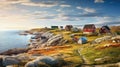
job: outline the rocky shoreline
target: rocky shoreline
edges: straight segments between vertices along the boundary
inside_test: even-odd
[[[4,66],[3,67],[5,66],[17,64],[18,66],[21,62],[22,63],[23,60],[29,62],[25,64],[25,67],[30,67],[35,65],[38,64],[38,62],[42,60],[43,61],[42,64],[44,61],[44,65],[47,65],[49,61],[49,64],[54,63],[51,65],[55,65],[59,62],[56,63],[56,61],[59,61],[54,59],[54,58],[47,56],[47,57],[43,55],[44,56],[39,55],[41,56],[33,56],[29,54],[27,54],[27,52],[33,49],[36,49],[43,48],[51,46],[55,46],[59,45],[59,46],[64,44],[68,41],[64,40],[64,39],[62,35],[60,34],[56,35],[48,31],[46,32],[36,32],[38,33],[34,34],[33,33],[34,37],[31,37],[30,42],[30,43],[27,48],[18,48],[10,49],[6,51],[0,53],[0,57],[1,55],[0,60],[0,66]],[[32,59],[39,58],[37,57],[41,58],[41,59],[34,61],[34,60],[30,62],[27,61]],[[29,63],[34,62],[36,63],[36,64],[32,64],[32,65]]]

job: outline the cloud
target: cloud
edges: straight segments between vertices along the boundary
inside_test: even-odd
[[[76,18],[83,17],[99,17],[100,15],[100,18],[102,14],[100,13],[89,13],[85,14],[65,14],[60,16],[65,17],[69,17],[73,18],[76,17]]]
[[[18,14],[20,15],[16,14],[18,15],[12,14],[5,14],[7,13],[3,14],[5,16],[0,16],[0,23],[1,21],[0,26],[1,24],[0,30],[3,29],[14,29],[12,28],[17,29],[29,29],[33,27],[37,27],[41,25],[36,25],[36,23],[30,20],[33,19],[29,16],[25,15]],[[27,26],[28,26],[28,27],[27,28]]]
[[[115,17],[106,16],[102,17],[94,17],[94,18],[96,21],[92,23],[97,23],[95,24],[99,26],[106,25],[120,25],[120,18],[119,20],[120,17]]]
[[[97,11],[95,9],[89,8],[84,8],[83,10],[90,13],[95,13]]]
[[[4,6],[9,5],[13,5],[17,4],[25,6],[29,6],[42,7],[47,7],[48,8],[58,6],[65,8],[66,7],[71,7],[71,5],[66,4],[62,4],[66,2],[61,1],[54,1],[50,0],[52,1],[47,0],[49,1],[43,0],[0,0],[0,6],[3,5],[1,6],[6,5]]]
[[[41,17],[40,14],[37,18],[37,19],[42,20],[49,20],[47,19],[51,20],[54,20],[56,16],[53,14],[43,14]]]
[[[81,14],[81,17],[100,17],[104,15],[101,13],[88,13],[86,14]]]
[[[72,7],[70,6],[72,5],[62,4],[59,6],[64,8],[67,7]]]
[[[120,25],[120,21],[115,21],[117,22],[105,22],[105,24],[110,25],[114,25],[112,24],[116,25]]]
[[[0,0],[0,3],[3,4],[9,5],[14,4],[26,2],[29,2],[29,0]]]
[[[78,6],[75,8],[80,9],[84,9],[82,7]]]
[[[53,20],[56,16],[56,14],[53,14],[48,11],[35,11],[32,15],[35,19],[40,20]]]
[[[41,15],[48,14],[48,12],[46,11],[36,11],[32,14],[37,15]]]
[[[27,6],[32,6],[45,7],[52,7],[57,6],[57,2],[49,1],[45,1],[37,2],[33,2],[30,0],[2,0],[4,1],[0,1],[0,5],[1,3],[6,5],[19,4]]]
[[[73,14],[69,15],[71,14],[59,13],[61,14],[57,14],[54,18],[54,20],[55,20],[59,21],[57,20],[62,21],[80,21],[84,19],[80,19],[82,18],[78,16],[80,15]]]
[[[37,3],[31,2],[25,2],[20,4],[28,6],[32,6],[45,7],[52,7],[57,6],[57,3],[52,2],[54,3],[46,2],[41,2]]]
[[[94,3],[104,3],[104,0],[94,0]]]
[[[43,16],[39,15],[36,19],[43,20],[48,20],[61,21],[77,21],[82,20],[78,17],[67,15],[63,14],[65,13],[61,13],[59,14],[54,14],[42,15]]]
[[[95,9],[91,8],[84,8],[80,6],[75,7],[80,10],[86,11],[84,12],[87,13],[95,13],[97,11]]]
[[[50,19],[54,19],[54,17],[50,16],[46,16],[42,17],[37,18],[39,19],[46,20]]]
[[[62,9],[58,9],[55,11],[59,12],[63,12],[63,10]]]

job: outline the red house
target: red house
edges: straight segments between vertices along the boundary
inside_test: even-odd
[[[95,33],[96,32],[96,28],[94,24],[88,24],[84,26],[83,30],[83,34],[86,34],[91,35]]]

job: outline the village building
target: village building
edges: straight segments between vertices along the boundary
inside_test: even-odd
[[[59,29],[62,30],[63,30],[63,26],[60,26]]]
[[[66,25],[65,28],[66,31],[72,31],[70,30],[74,27],[71,25]]]
[[[84,26],[83,30],[83,34],[91,35],[95,33],[96,32],[96,28],[94,24],[88,24]]]
[[[56,26],[51,26],[51,29],[58,29],[60,27]]]
[[[100,35],[101,34],[111,33],[111,29],[107,26],[102,26],[99,31]]]

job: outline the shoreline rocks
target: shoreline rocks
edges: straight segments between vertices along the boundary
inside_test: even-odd
[[[64,63],[63,65],[64,60],[57,58],[56,58],[49,56],[39,56],[38,58],[25,64],[25,67],[60,67],[64,65]]]
[[[0,55],[0,67],[3,66],[1,67],[5,67],[11,65],[21,65],[22,63],[26,64],[27,62],[36,58],[36,57],[24,54],[20,54],[16,55],[8,56],[4,55]]]
[[[24,53],[29,52],[27,51],[31,49],[29,48],[13,48],[15,49],[10,49],[6,51],[0,53],[0,55],[14,55],[22,53]]]
[[[64,39],[62,34],[59,34],[55,35],[55,34],[48,31],[40,34],[39,33],[33,37],[34,39],[31,38],[30,41],[30,45],[27,47],[34,48],[40,48],[43,47],[41,48],[51,46],[62,45],[68,42]]]

